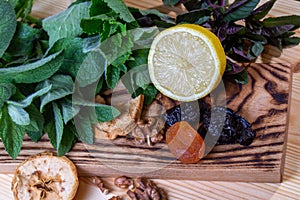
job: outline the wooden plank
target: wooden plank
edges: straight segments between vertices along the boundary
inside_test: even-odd
[[[287,124],[288,118],[291,81],[291,68],[296,65],[299,60],[295,55],[300,55],[299,47],[288,50],[293,53],[286,53],[282,55],[273,49],[265,52],[266,56],[260,61],[266,62],[265,57],[271,64],[254,64],[250,70],[251,77],[250,84],[242,87],[236,96],[234,92],[227,95],[235,97],[234,101],[229,101],[229,107],[237,110],[254,124],[254,128],[257,129],[258,135],[254,143],[249,147],[243,147],[239,145],[224,145],[216,147],[211,154],[210,154],[198,164],[194,165],[184,165],[174,161],[172,155],[165,149],[162,152],[164,156],[163,158],[153,155],[153,148],[137,148],[134,146],[129,146],[121,140],[114,141],[115,144],[108,144],[106,151],[111,153],[106,153],[107,157],[99,161],[91,156],[83,144],[78,143],[68,155],[77,165],[81,175],[90,175],[113,176],[124,173],[125,168],[132,171],[127,175],[138,175],[131,172],[152,171],[157,169],[157,163],[168,164],[158,171],[143,174],[144,176],[154,178],[183,179],[218,180],[239,181],[259,181],[277,182],[281,180],[282,175],[286,138]],[[24,146],[19,157],[14,162],[9,158],[1,145],[0,148],[0,171],[4,173],[9,173],[13,172],[16,165],[29,156],[47,149],[53,150],[46,137],[38,144],[33,143],[26,138],[24,141]],[[56,13],[64,9],[69,5],[70,1],[64,1],[56,4],[52,1],[37,1],[33,10],[36,16],[43,17]],[[167,13],[168,11],[159,0],[154,0],[149,2],[126,0],[127,4],[145,9],[152,8],[157,8]],[[292,13],[298,2],[293,1],[288,4],[279,1],[280,6],[287,6]],[[124,146],[130,151],[129,155],[123,158],[118,148]],[[180,8],[172,8],[173,12],[180,12]],[[103,156],[101,147],[97,155]],[[278,62],[283,63],[292,63],[292,65],[286,64],[274,64]],[[277,10],[270,15],[277,15]],[[132,156],[132,149],[137,152]],[[121,170],[116,172],[115,168]],[[166,148],[162,145],[158,147]]]
[[[77,165],[81,176],[89,176],[100,175],[105,177],[109,177],[124,174],[132,176],[138,176],[142,173],[146,177],[152,178],[175,179],[208,180],[237,181],[274,182],[278,182],[282,180],[282,174],[288,119],[289,104],[291,85],[291,69],[289,65],[277,64],[254,64],[249,68],[250,81],[247,85],[239,86],[227,83],[226,87],[228,107],[238,112],[252,123],[257,135],[255,141],[249,147],[238,145],[220,145],[215,147],[203,160],[196,164],[182,164],[174,159],[168,150],[165,144],[160,144],[150,147],[146,145],[138,146],[123,139],[119,139],[112,141],[100,141],[93,145],[86,145],[78,143],[67,156]],[[17,164],[29,156],[45,150],[53,150],[47,139],[43,138],[38,144],[31,142],[28,138],[24,140],[22,151],[15,161],[7,156],[2,144],[0,144],[0,168],[2,172],[8,173],[12,173]]]

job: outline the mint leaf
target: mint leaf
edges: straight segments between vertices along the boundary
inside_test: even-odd
[[[50,54],[53,53],[63,50],[64,52],[64,57],[63,62],[58,72],[58,73],[65,74],[72,76],[74,79],[77,75],[77,73],[86,55],[83,51],[83,44],[84,40],[81,38],[75,37],[77,38],[64,38],[57,41],[54,45],[49,52]]]
[[[94,134],[92,126],[93,122],[92,124],[91,114],[92,110],[91,108],[84,108],[86,109],[82,109],[78,115],[74,118],[74,121],[77,132],[76,134],[79,139],[83,142],[89,144],[93,144],[94,138]]]
[[[91,1],[92,3],[90,7],[90,11],[89,12],[90,16],[93,16],[105,14],[111,12],[112,10],[113,9],[109,8],[106,2],[103,1],[105,0],[93,0]]]
[[[131,52],[133,47],[134,47],[134,43],[131,35],[130,32],[126,32],[128,33],[124,36],[123,35],[119,33],[113,36],[101,43],[100,48],[103,53],[104,53],[105,57],[108,61],[109,64],[113,63],[116,59]]]
[[[52,16],[49,17],[43,20],[43,27],[48,34],[49,36],[49,47],[53,46],[55,42],[62,38],[70,37],[74,37],[78,36],[82,34],[82,30],[80,26],[80,23],[83,18],[85,18],[89,17],[89,8],[90,4],[89,2],[85,2],[83,3],[75,4],[64,11],[56,15]]]
[[[151,27],[147,28],[138,28],[128,31],[131,36],[130,37],[132,38],[134,45],[134,49],[143,49],[150,48],[151,45],[153,41],[155,36],[159,33],[159,29],[156,27]]]
[[[124,2],[120,0],[102,0],[107,3],[108,7],[109,7],[115,12],[119,14],[120,19],[121,19],[128,23],[135,22],[135,18],[133,17],[131,13],[128,9]]]
[[[121,72],[121,68],[119,67],[113,66],[115,65],[111,65],[109,66],[108,66],[105,72],[105,77],[107,86],[112,89],[115,88],[118,83],[118,82],[120,78]]]
[[[16,93],[16,88],[13,84],[9,83],[0,83],[0,108],[3,107],[4,103],[13,95]]]
[[[44,130],[47,134],[49,138],[51,144],[56,150],[57,148],[56,132],[56,129],[55,122],[56,121],[52,120],[46,124],[44,128]]]
[[[99,122],[105,122],[109,121],[113,119],[119,115],[120,115],[120,111],[115,108],[111,106],[99,104],[95,107],[95,110],[98,123]]]
[[[0,136],[5,148],[5,149],[12,158],[15,159],[18,155],[21,149],[24,135],[25,134],[25,130],[24,126],[21,126],[14,123],[10,117],[8,113],[8,109],[5,105],[2,109],[0,120]]]
[[[10,3],[4,0],[0,0],[0,57],[2,57],[2,56],[8,47],[14,35],[16,28],[17,23],[14,9],[13,8]]]
[[[96,36],[85,38],[83,44],[83,52],[86,53],[90,52],[91,51],[97,50],[100,46],[101,42],[100,41],[100,37],[101,36],[97,35]]]
[[[31,12],[32,7],[33,5],[33,1],[35,0],[8,0],[11,2],[15,9],[15,12],[17,16],[17,18],[22,18],[22,20],[23,20],[28,17],[28,16]]]
[[[80,111],[80,107],[75,105],[72,105],[72,102],[66,101],[68,100],[63,100],[61,104],[62,108],[62,114],[65,125],[66,124],[76,116],[79,112]]]
[[[76,81],[79,85],[80,87],[84,87],[98,81],[104,72],[104,71],[107,66],[107,61],[102,52],[98,50],[99,51],[92,51],[86,54],[88,55],[84,58],[84,59],[79,70],[77,74]]]
[[[28,125],[30,124],[30,120],[29,115],[23,108],[13,105],[8,105],[8,112],[12,120],[18,125],[19,125],[23,126]]]
[[[55,102],[52,103],[54,116],[55,122],[56,138],[56,145],[58,149],[60,146],[61,141],[63,136],[64,126],[62,117],[61,112],[58,106]]]
[[[27,107],[31,104],[34,99],[35,98],[39,97],[47,93],[51,90],[52,86],[53,85],[49,85],[45,87],[30,95],[21,101],[19,102],[11,101],[7,101],[8,104],[11,105],[17,106],[21,108],[23,108]]]
[[[76,130],[73,124],[67,124],[64,129],[63,136],[60,144],[58,148],[58,156],[62,156],[66,154],[66,153],[70,151],[70,150],[73,146],[76,141]]]
[[[33,50],[35,44],[34,41],[40,37],[41,31],[40,29],[33,28],[29,25],[25,23],[19,22],[18,21],[17,28],[17,29],[11,42],[8,48],[6,53],[7,53],[11,56],[16,56],[14,57],[20,56],[25,56],[27,59]]]
[[[4,68],[0,68],[0,82],[13,82],[13,81],[17,83],[36,83],[44,80],[50,77],[56,72],[58,71],[60,66],[61,66],[63,60],[62,51],[56,53],[37,61],[33,63],[23,65],[16,67]]]
[[[30,120],[30,124],[27,126],[25,128],[28,135],[34,142],[38,142],[43,135],[44,119],[43,115],[42,115],[36,107],[32,103],[30,106],[25,109],[29,114]]]
[[[152,103],[156,96],[158,92],[156,88],[153,84],[149,84],[146,88],[146,89],[143,90],[142,94],[144,94],[145,98],[144,97],[144,102],[146,105],[150,105]]]
[[[40,99],[41,99],[40,110],[42,112],[45,105],[55,100],[61,99],[62,98],[73,93],[73,81],[71,77],[67,75],[54,75],[54,76],[47,80],[39,84],[36,89],[38,90],[41,88],[45,88],[50,86],[51,84],[52,86],[52,87],[50,91],[44,95],[42,95]]]
[[[232,21],[236,21],[248,17],[258,4],[261,1],[259,0],[236,0],[235,2],[230,5],[226,13],[227,13],[224,18],[224,21],[227,22]]]

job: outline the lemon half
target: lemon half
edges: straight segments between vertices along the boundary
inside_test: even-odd
[[[152,43],[148,57],[148,68],[151,80],[157,89],[166,96],[179,101],[193,101],[209,94],[220,82],[226,66],[226,55],[218,37],[207,29],[197,25],[189,24],[182,24],[164,30],[157,35]]]

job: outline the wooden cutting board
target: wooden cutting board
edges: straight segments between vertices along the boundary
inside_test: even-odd
[[[182,164],[175,160],[163,143],[152,147],[145,146],[141,147],[119,140],[112,142],[107,142],[88,147],[79,142],[67,156],[77,165],[80,176],[91,176],[95,175],[105,177],[115,177],[119,175],[142,176],[151,178],[172,179],[208,180],[229,181],[280,182],[282,179],[287,136],[289,112],[289,104],[291,92],[291,79],[293,64],[289,56],[295,58],[295,54],[299,56],[299,49],[294,50],[290,50],[294,55],[289,54],[285,57],[273,59],[270,55],[274,55],[277,51],[267,51],[263,61],[272,60],[272,64],[253,64],[249,70],[249,84],[241,86],[226,84],[228,107],[236,111],[250,121],[257,133],[257,136],[252,144],[247,147],[239,145],[222,145],[216,146],[210,154],[197,164]],[[1,173],[13,173],[17,165],[29,156],[47,150],[54,151],[46,137],[37,144],[32,142],[25,137],[22,150],[16,160],[12,160],[7,154],[4,149],[2,143],[0,143],[0,169]],[[160,0],[150,1],[152,2],[127,0],[128,5],[143,8],[158,8],[163,11],[168,11],[162,4]],[[173,8],[177,13],[180,8]]]

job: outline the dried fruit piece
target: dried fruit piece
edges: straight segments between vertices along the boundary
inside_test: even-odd
[[[124,109],[125,111],[119,116],[112,120],[108,122],[100,123],[94,126],[95,138],[100,139],[111,139],[111,140],[115,139],[119,136],[125,136],[128,134],[135,128],[137,120],[139,119],[141,114],[143,105],[144,97],[145,96],[141,95],[133,99],[126,103],[129,103],[128,109]],[[125,107],[127,106],[125,105],[119,105]]]
[[[166,121],[166,128],[170,127],[177,122],[182,121],[187,121],[193,128],[198,129],[202,120],[203,113],[210,108],[209,104],[204,101],[205,100],[200,99],[196,102],[183,102],[179,105],[167,110],[163,115]]]
[[[12,183],[12,189],[16,200],[29,200],[27,199],[37,200],[41,199],[46,200],[52,200],[56,199],[67,200],[72,200],[75,196],[79,183],[77,175],[76,167],[68,158],[64,157],[58,157],[49,152],[45,152],[31,157],[26,160],[17,167]]]
[[[201,137],[196,130],[191,127],[188,122],[182,121],[176,123],[167,130],[166,135],[166,142],[168,146],[171,153],[179,160],[183,163],[197,163],[203,156],[205,152],[205,145],[202,138]]]
[[[207,146],[215,145],[216,143],[211,141],[217,141],[217,144],[234,144],[239,143],[242,145],[250,145],[254,139],[256,135],[255,131],[252,128],[250,123],[244,118],[236,113],[232,110],[224,107],[216,106],[204,113],[203,119],[203,124],[198,131],[205,140]],[[211,138],[207,140],[206,137]]]

